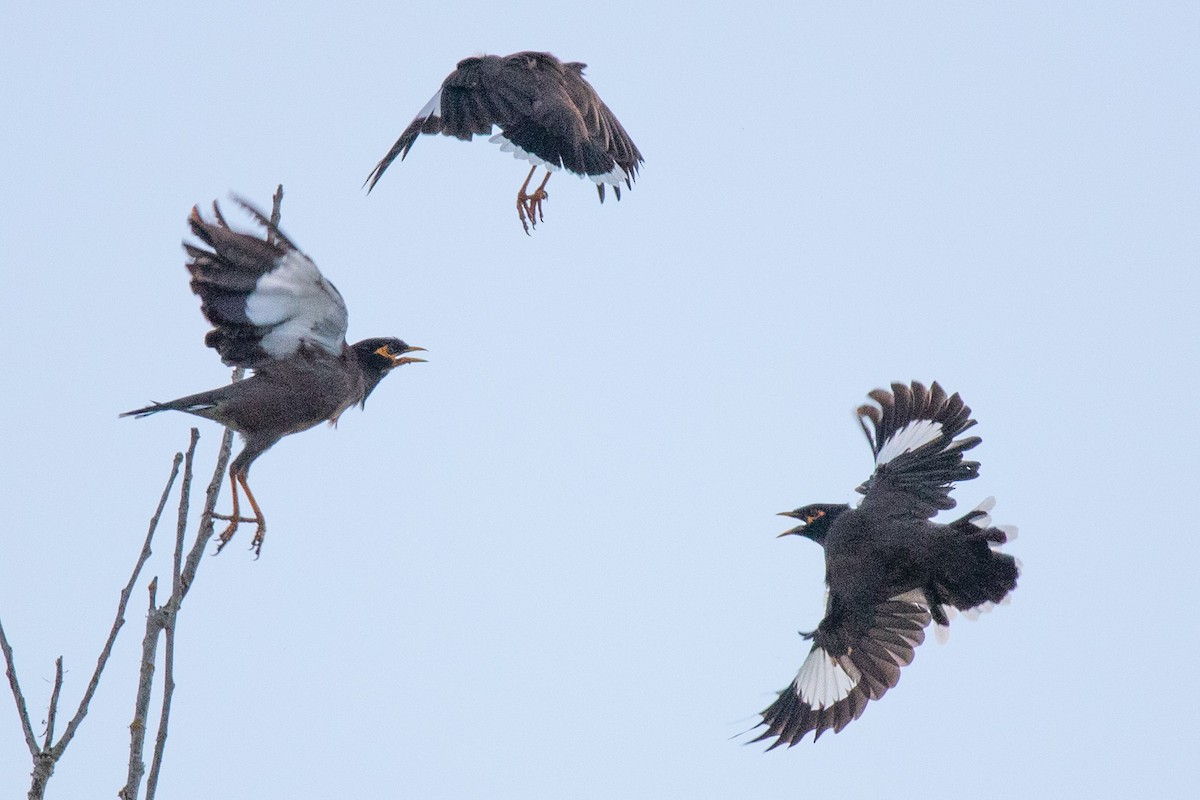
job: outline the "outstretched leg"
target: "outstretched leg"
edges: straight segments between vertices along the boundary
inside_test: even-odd
[[[536,163],[531,168],[525,180],[519,190],[517,198],[517,206],[519,218],[527,235],[530,233],[530,226],[536,227],[537,221],[545,221],[541,205],[548,197],[545,187],[551,174],[549,168],[539,187],[531,194],[526,193],[530,182],[537,168]]]
[[[257,528],[252,543],[256,559],[261,555],[261,549],[263,541],[265,537],[265,519],[250,489],[247,479],[247,475],[244,473],[239,476],[239,480],[250,504],[255,513],[257,522]]]
[[[231,466],[229,471],[232,496],[232,513],[227,515],[212,513],[211,517],[215,519],[228,520],[230,524],[226,528],[218,537],[217,553],[219,553],[235,534],[240,522],[258,522],[259,529],[255,536],[256,554],[261,548],[261,539],[265,527],[257,504],[245,483],[245,478],[237,473],[235,466]],[[257,516],[253,518],[244,517],[240,516],[239,507],[238,484],[239,479]]]

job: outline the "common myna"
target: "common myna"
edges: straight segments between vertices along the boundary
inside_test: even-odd
[[[255,208],[240,199],[236,200],[269,233],[265,239],[231,230],[214,202],[215,223],[206,222],[195,207],[187,220],[194,235],[210,249],[185,243],[192,290],[201,298],[203,314],[215,327],[206,334],[205,344],[217,350],[225,364],[253,369],[255,374],[240,382],[120,414],[141,417],[167,410],[179,410],[216,421],[242,434],[246,444],[229,468],[233,507],[230,515],[212,515],[230,523],[219,536],[218,552],[229,541],[242,521],[258,524],[251,547],[260,554],[266,527],[264,517],[247,481],[249,468],[255,459],[286,435],[306,430],[326,420],[334,424],[345,409],[364,402],[380,381],[396,366],[425,360],[403,354],[425,350],[394,338],[370,338],[348,346],[345,339],[348,322],[347,309],[339,292],[320,272],[315,264]],[[239,504],[239,483],[255,515],[242,517]]]
[[[761,715],[767,730],[753,741],[776,738],[770,748],[798,743],[810,730],[815,740],[826,730],[840,731],[862,714],[867,704],[897,684],[901,667],[910,663],[930,621],[945,627],[953,610],[978,611],[1000,602],[1017,586],[1018,563],[997,549],[1017,533],[1012,526],[991,527],[992,497],[949,525],[930,521],[935,512],[956,506],[949,494],[954,482],[977,478],[979,463],[964,460],[963,454],[980,443],[980,437],[959,435],[977,423],[957,393],[949,397],[935,381],[929,389],[914,381],[911,386],[893,382],[891,392],[877,388],[868,395],[877,404],[858,407],[857,415],[875,456],[876,471],[857,489],[864,497],[856,509],[846,504],[813,504],[782,514],[802,522],[782,535],[797,534],[822,545],[826,557],[827,611],[814,632],[801,634],[814,644],[793,681]]]
[[[490,133],[495,125],[501,130],[489,140],[501,144],[501,149],[533,164],[517,195],[517,211],[525,231],[542,219],[542,204],[548,197],[545,187],[552,171],[562,168],[577,175],[589,177],[596,185],[601,203],[605,199],[605,186],[610,184],[619,201],[622,181],[630,189],[643,158],[628,134],[583,75],[585,63],[563,62],[550,53],[527,51],[504,56],[486,55],[463,59],[367,178],[369,192],[396,157],[404,159],[420,134],[444,134],[464,140]],[[526,191],[538,165],[546,168],[545,178],[531,195]]]

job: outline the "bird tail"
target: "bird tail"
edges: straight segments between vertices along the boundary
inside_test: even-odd
[[[992,526],[989,512],[995,504],[995,499],[990,497],[973,510],[948,526],[950,532],[932,588],[938,603],[974,615],[1002,602],[1016,586],[1020,570],[1018,561],[1011,555],[999,551],[1000,546],[1016,538],[1017,529],[1013,526]]]
[[[163,403],[155,402],[145,407],[119,414],[119,417],[131,417],[142,418],[162,411],[175,410],[193,414],[212,419],[212,413],[218,406],[218,398],[214,396],[219,389],[180,398]]]
[[[150,405],[142,408],[121,413],[119,417],[123,418],[132,416],[138,418],[142,418],[161,411],[170,410],[170,405],[156,402],[154,402]]]

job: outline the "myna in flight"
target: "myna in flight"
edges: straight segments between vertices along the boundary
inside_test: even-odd
[[[561,167],[574,174],[591,178],[603,203],[606,185],[610,185],[619,201],[623,182],[629,189],[644,158],[625,130],[583,75],[585,63],[561,61],[550,53],[527,51],[504,56],[486,55],[463,59],[367,178],[369,192],[396,158],[404,159],[420,134],[444,134],[464,140],[491,133],[494,125],[501,130],[489,140],[501,144],[501,149],[533,164],[517,195],[518,216],[526,233],[542,219],[542,203],[549,197],[545,189],[551,173]],[[526,192],[538,166],[546,168],[546,175],[532,194]]]
[[[260,554],[265,531],[264,516],[247,482],[249,468],[255,459],[286,435],[304,431],[326,420],[334,424],[347,408],[363,404],[380,381],[396,366],[425,360],[404,355],[422,349],[395,338],[371,338],[349,345],[345,339],[348,323],[347,308],[338,290],[321,274],[316,265],[255,208],[240,200],[236,201],[268,231],[266,239],[231,230],[214,202],[214,222],[206,222],[195,207],[188,219],[192,232],[207,248],[185,243],[192,290],[202,299],[201,311],[215,327],[206,335],[205,343],[219,352],[225,364],[253,369],[253,375],[237,383],[121,414],[140,417],[167,410],[182,411],[216,421],[242,434],[246,444],[229,468],[233,510],[230,515],[212,515],[230,523],[219,536],[218,552],[231,538],[242,521],[258,524],[251,547]],[[255,516],[243,516],[239,502],[239,485]]]
[[[992,497],[949,525],[930,521],[934,513],[957,505],[949,496],[953,483],[977,478],[979,463],[965,460],[963,454],[980,443],[980,437],[960,435],[976,423],[958,394],[948,396],[935,381],[929,389],[915,381],[910,386],[893,382],[891,392],[880,389],[868,393],[876,405],[862,405],[856,412],[875,456],[875,472],[857,490],[865,496],[855,509],[845,504],[813,504],[782,514],[800,521],[800,525],[785,532],[810,539],[825,548],[827,611],[814,632],[801,634],[814,643],[793,681],[762,714],[765,731],[754,741],[775,738],[771,748],[796,744],[811,730],[815,739],[828,730],[839,732],[862,714],[868,702],[877,699],[897,684],[901,668],[910,663],[930,621],[945,627],[953,610],[981,611],[1003,601],[1016,586],[1019,566],[1013,557],[997,550],[1017,533],[1013,526],[992,527],[989,513],[995,501]]]

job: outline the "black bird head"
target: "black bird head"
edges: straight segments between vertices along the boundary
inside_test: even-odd
[[[779,515],[799,520],[803,523],[778,535],[783,536],[791,534],[800,535],[822,545],[829,528],[836,517],[849,508],[849,504],[811,504],[786,513],[781,511]]]
[[[361,404],[364,408],[366,399],[382,379],[394,368],[407,363],[426,362],[423,358],[403,356],[403,354],[416,351],[424,352],[425,348],[407,345],[404,341],[390,337],[377,337],[360,341],[351,346],[361,367],[365,383]]]

